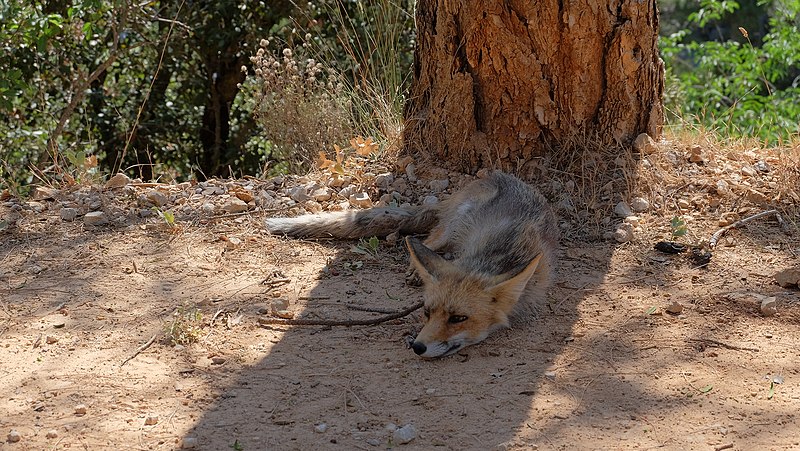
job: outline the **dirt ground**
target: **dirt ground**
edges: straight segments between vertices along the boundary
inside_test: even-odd
[[[260,225],[264,215],[197,216],[171,228],[157,217],[125,216],[125,205],[104,204],[103,211],[120,214],[120,221],[98,226],[61,220],[57,198],[20,210],[8,199],[0,209],[5,226],[0,236],[0,449],[144,449],[260,450],[265,449],[510,449],[618,449],[777,450],[800,449],[800,298],[796,287],[782,288],[774,282],[777,271],[799,267],[800,239],[783,231],[773,217],[728,232],[707,267],[697,268],[687,257],[656,252],[652,244],[670,235],[669,215],[656,211],[639,215],[643,227],[630,242],[564,237],[556,283],[535,319],[518,319],[513,328],[493,334],[486,341],[442,360],[421,360],[405,344],[418,326],[418,313],[372,326],[302,326],[260,325],[258,320],[274,314],[310,319],[367,319],[405,308],[421,300],[421,290],[403,282],[408,260],[403,248],[382,242],[374,252],[352,247],[356,243],[299,241],[269,236]],[[692,235],[709,237],[718,227],[716,214],[697,213],[691,225]],[[771,316],[760,309],[763,296],[777,298],[777,313]],[[196,339],[178,346],[165,337],[171,324],[173,337]],[[673,302],[681,305],[679,314],[666,311]]]

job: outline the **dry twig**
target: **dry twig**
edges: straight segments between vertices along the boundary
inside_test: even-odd
[[[738,227],[747,223],[753,220],[766,216],[774,214],[778,214],[778,212],[775,208],[771,210],[765,211],[759,213],[740,220],[726,226],[714,233],[709,241],[709,246],[712,250],[715,247],[719,239],[730,229]]]
[[[124,366],[124,365],[146,349],[154,342],[157,337],[158,334],[154,334],[148,341],[138,348],[137,349],[132,355],[123,361],[120,365],[120,367]]]
[[[264,318],[259,318],[258,323],[263,326],[274,325],[320,326],[367,326],[380,324],[385,322],[404,317],[424,306],[422,301],[406,309],[379,317],[375,318],[360,320],[335,320],[313,319],[300,319]]]

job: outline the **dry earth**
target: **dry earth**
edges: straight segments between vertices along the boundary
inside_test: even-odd
[[[780,270],[799,267],[800,239],[783,231],[771,216],[730,231],[706,268],[697,268],[685,256],[661,254],[653,249],[654,242],[669,237],[671,213],[663,208],[641,213],[635,238],[625,243],[564,237],[558,279],[539,315],[446,359],[425,361],[406,348],[406,339],[417,328],[417,313],[377,325],[344,327],[259,325],[279,298],[288,301],[284,314],[309,319],[364,319],[383,315],[358,308],[398,311],[421,300],[420,290],[403,283],[408,259],[401,248],[382,241],[374,256],[353,250],[354,243],[297,241],[270,236],[259,227],[265,213],[222,215],[197,207],[195,216],[178,214],[174,230],[156,215],[143,218],[123,195],[113,197],[98,188],[74,188],[50,193],[34,205],[8,198],[0,209],[0,395],[0,449],[201,449],[205,450],[318,449],[618,449],[777,450],[800,449],[800,312],[798,288],[777,286],[773,277]],[[111,223],[95,226],[61,220],[61,209],[78,194],[97,195]],[[709,237],[718,227],[718,211],[691,211],[690,237]],[[176,346],[164,337],[169,324],[198,341]],[[188,184],[172,186],[137,186],[133,194],[155,187],[167,193],[194,189]],[[776,297],[777,314],[764,315],[759,296]],[[665,308],[676,301],[683,307],[681,313],[668,313]]]

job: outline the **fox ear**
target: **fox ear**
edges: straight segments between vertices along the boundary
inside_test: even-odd
[[[412,264],[426,284],[430,282],[435,282],[442,273],[443,269],[449,264],[446,260],[427,247],[415,238],[410,237],[406,237],[406,243]]]
[[[509,302],[513,303],[517,301],[522,294],[526,286],[535,272],[541,260],[542,254],[540,253],[529,262],[523,270],[511,278],[497,284],[486,289],[496,300],[504,303]]]

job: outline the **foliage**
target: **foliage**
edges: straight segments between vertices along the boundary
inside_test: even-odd
[[[668,69],[667,78],[666,104],[670,121],[682,121],[693,116],[708,127],[732,137],[756,136],[771,144],[790,139],[799,133],[800,103],[796,101],[800,94],[800,40],[796,39],[800,26],[800,0],[761,1],[757,4],[769,10],[768,26],[756,46],[750,39],[750,33],[744,28],[738,28],[739,37],[714,40],[698,40],[691,27],[700,28],[710,26],[738,10],[740,6],[738,2],[721,0],[703,0],[698,10],[688,16],[687,28],[662,38],[661,49]]]

